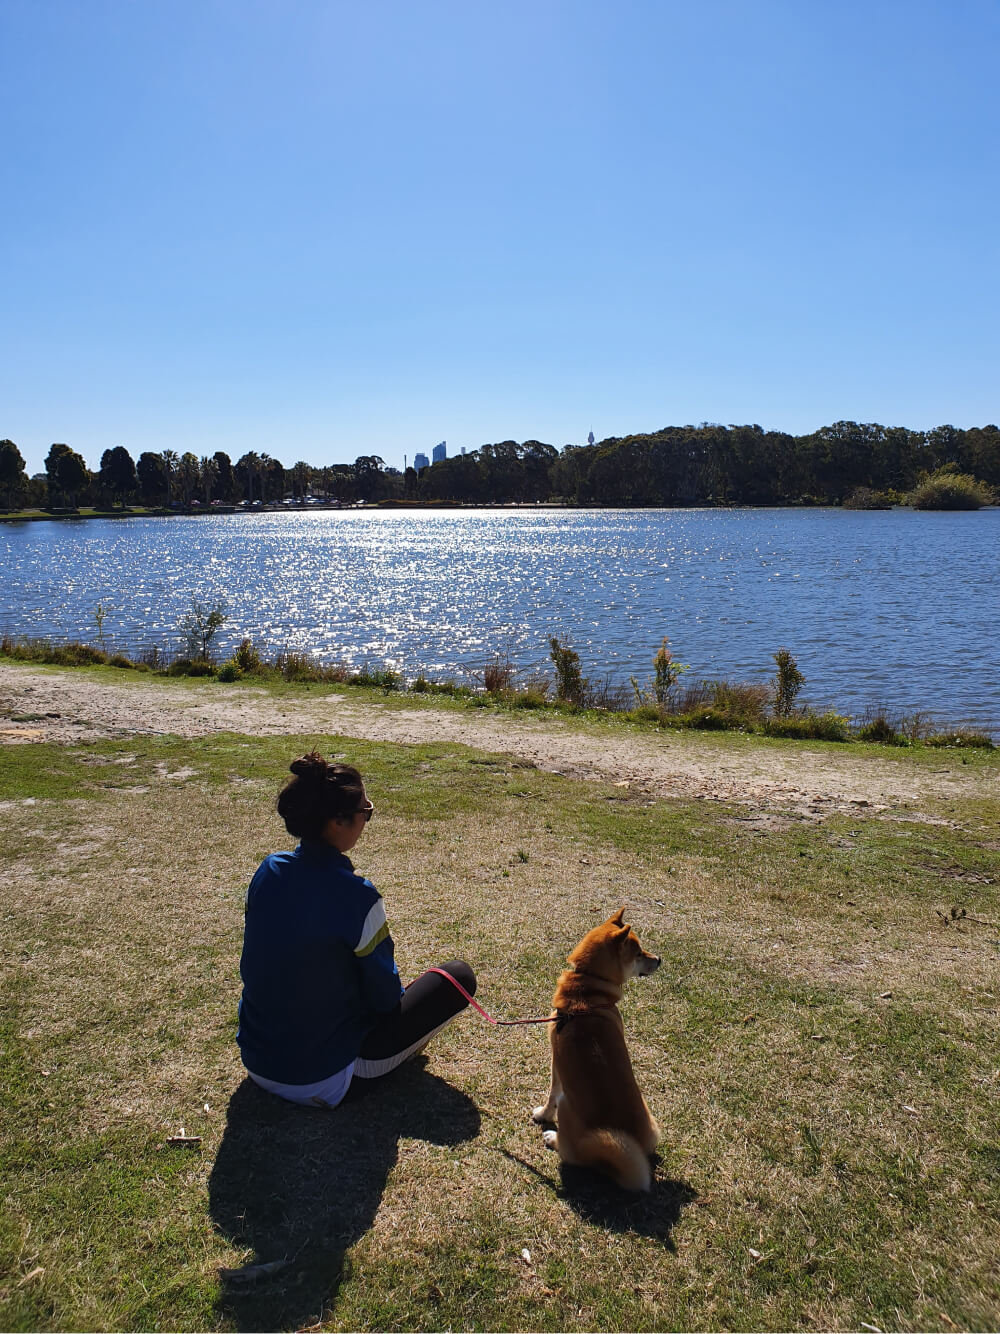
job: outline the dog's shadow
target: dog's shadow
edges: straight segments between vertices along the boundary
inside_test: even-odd
[[[326,1316],[333,1306],[342,1279],[344,1252],[370,1229],[390,1171],[397,1159],[399,1137],[423,1139],[438,1145],[455,1145],[478,1135],[481,1119],[473,1101],[427,1071],[422,1056],[374,1085],[364,1084],[334,1111],[297,1107],[264,1092],[246,1078],[230,1099],[225,1130],[209,1181],[210,1214],[217,1229],[237,1246],[253,1249],[244,1269],[233,1273],[222,1285],[219,1310],[241,1330],[293,1329]]]
[[[672,1232],[685,1206],[698,1198],[698,1192],[685,1181],[655,1174],[650,1193],[629,1192],[619,1187],[605,1175],[593,1169],[558,1162],[559,1183],[519,1155],[502,1149],[504,1155],[547,1185],[586,1222],[610,1231],[634,1233],[659,1240],[667,1250],[675,1251]],[[654,1156],[653,1163],[660,1164],[660,1156]]]
[[[589,1168],[560,1164],[561,1195],[575,1212],[585,1221],[612,1231],[634,1233],[657,1239],[669,1250],[676,1250],[671,1234],[680,1217],[684,1206],[697,1198],[698,1192],[685,1181],[655,1174],[650,1192],[637,1193],[623,1190],[605,1176]]]

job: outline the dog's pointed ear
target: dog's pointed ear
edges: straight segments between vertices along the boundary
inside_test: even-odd
[[[625,907],[623,906],[614,916],[609,919],[611,924],[621,927],[624,923],[624,919]]]

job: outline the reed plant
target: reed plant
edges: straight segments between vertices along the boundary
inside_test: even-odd
[[[796,662],[787,648],[780,648],[773,656],[777,669],[774,681],[774,712],[780,718],[788,717],[792,714],[796,699],[804,683],[804,677],[799,670]]]
[[[343,683],[349,679],[349,670],[342,664],[323,664],[309,653],[287,650],[276,654],[271,670],[287,682],[311,683],[322,682]],[[256,674],[266,674],[266,667],[263,663]]]
[[[503,695],[513,690],[515,675],[515,669],[514,665],[508,656],[497,654],[485,667],[483,673],[483,684],[487,693],[493,695]]]
[[[554,665],[556,674],[556,695],[558,700],[577,705],[581,704],[587,681],[582,677],[579,654],[565,640],[561,641],[553,635],[550,639],[550,656]]]

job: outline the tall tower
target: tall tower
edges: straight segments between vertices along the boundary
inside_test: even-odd
[[[591,430],[588,435],[587,440],[588,445],[592,446],[595,442],[593,431]]]

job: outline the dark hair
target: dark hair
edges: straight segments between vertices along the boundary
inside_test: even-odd
[[[290,833],[301,838],[319,838],[329,819],[349,817],[361,808],[364,794],[362,776],[354,766],[327,762],[318,752],[312,752],[293,761],[289,768],[293,776],[282,790],[277,801],[277,810]]]

